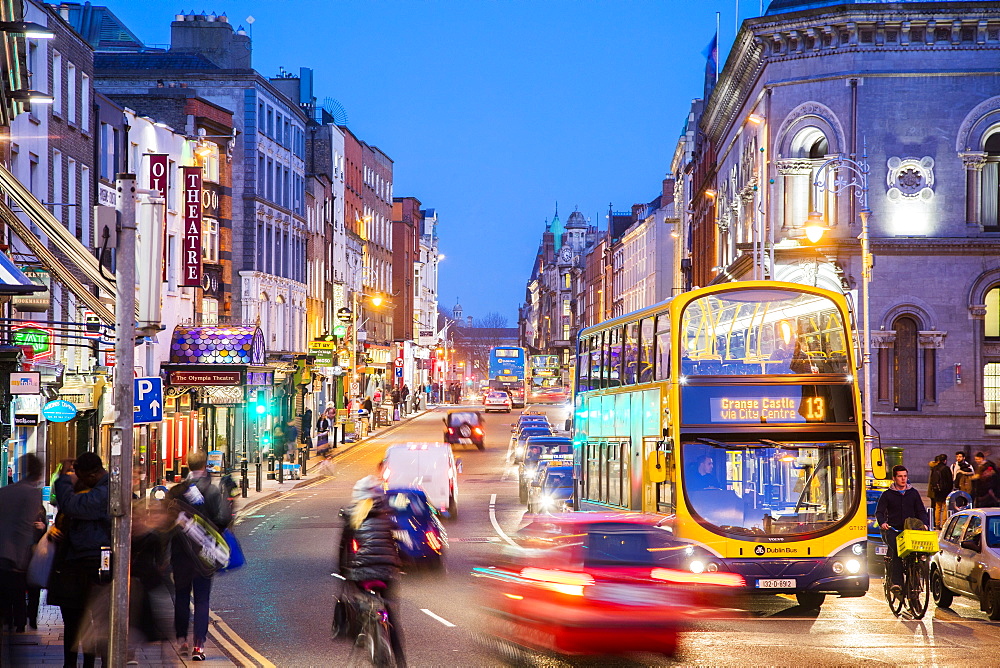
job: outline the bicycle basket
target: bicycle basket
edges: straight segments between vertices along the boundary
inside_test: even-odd
[[[905,530],[897,536],[897,548],[900,558],[905,557],[911,553],[934,553],[939,550],[938,535],[936,531],[922,530]]]

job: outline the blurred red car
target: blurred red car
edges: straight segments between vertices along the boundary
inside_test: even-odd
[[[547,516],[526,526],[513,537],[521,547],[507,552],[500,565],[473,569],[485,589],[485,609],[496,621],[493,632],[499,640],[530,650],[567,655],[617,655],[652,652],[671,656],[676,653],[679,629],[706,606],[724,606],[729,596],[745,585],[742,577],[732,572],[694,573],[689,566],[697,555],[696,547],[674,538],[669,531],[656,525],[661,517],[640,514],[575,512]]]

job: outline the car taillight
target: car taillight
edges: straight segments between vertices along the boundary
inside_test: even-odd
[[[356,539],[352,539],[351,547],[353,552],[357,553],[358,549],[358,543]]]
[[[448,433],[450,434],[454,434],[454,429],[450,427],[448,429]]]
[[[522,578],[534,581],[541,587],[569,595],[583,596],[585,587],[595,584],[593,577],[586,573],[537,568],[526,568],[521,571]]]
[[[442,544],[437,535],[433,531],[429,531],[425,533],[425,537],[428,545],[435,551],[440,553],[442,548]]]
[[[474,431],[477,435],[481,435],[483,434],[483,430],[482,429],[477,427],[477,428],[474,429]]]
[[[682,584],[695,584],[731,587],[745,587],[745,579],[740,575],[735,573],[711,572],[694,573],[670,569],[656,568],[651,571],[651,578]]]

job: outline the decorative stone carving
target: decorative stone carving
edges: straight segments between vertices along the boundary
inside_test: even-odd
[[[842,126],[836,114],[828,107],[818,102],[810,101],[798,106],[790,112],[782,122],[774,136],[780,143],[778,149],[777,157],[781,157],[781,146],[790,140],[795,133],[790,131],[793,127],[809,117],[814,117],[821,122],[816,126],[823,130],[825,126],[831,130],[834,136],[826,133],[831,152],[836,153],[844,150],[845,142],[845,134]]]
[[[893,347],[896,336],[895,330],[880,330],[871,332],[871,344],[872,348],[882,349]]]
[[[977,319],[981,320],[984,319],[987,313],[987,307],[984,305],[974,305],[969,307],[970,319]]]
[[[927,201],[934,197],[934,172],[933,174],[934,161],[932,157],[926,156],[920,159],[914,158],[905,158],[891,157],[887,162],[888,169],[886,178],[888,188],[887,197],[892,201],[921,199]]]
[[[985,117],[1000,111],[1000,96],[995,96],[984,101],[978,105],[966,115],[959,129],[956,139],[956,151],[960,154],[982,148],[982,135],[993,123],[982,123]],[[973,128],[978,128],[974,135]]]
[[[944,346],[944,340],[947,335],[947,332],[937,331],[918,331],[918,345],[920,348],[933,349],[942,349]]]
[[[783,176],[808,175],[812,172],[814,161],[807,159],[785,159],[774,161],[779,174]]]
[[[971,170],[980,171],[985,165],[987,161],[987,157],[985,152],[967,152],[963,153],[960,153],[959,156],[967,170]]]

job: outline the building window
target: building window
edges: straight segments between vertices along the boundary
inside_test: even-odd
[[[986,364],[984,368],[983,378],[984,388],[983,396],[986,415],[986,428],[1000,428],[1000,363],[992,362]]]
[[[81,110],[80,114],[81,122],[80,124],[83,131],[89,133],[90,129],[89,124],[90,120],[89,115],[90,97],[89,99],[90,77],[85,74],[81,74],[81,78],[80,82],[81,86],[80,95]]]
[[[177,184],[177,178],[175,174],[176,170],[176,161],[168,159],[167,176],[167,208],[174,211],[180,210],[180,202]]]
[[[893,383],[894,391],[894,410],[918,410],[918,375],[917,371],[918,349],[918,325],[912,318],[904,316],[897,319],[894,324],[896,335],[894,345]]]
[[[90,247],[91,243],[91,223],[90,219],[91,209],[88,205],[87,207],[77,207],[81,209],[81,241],[85,247]],[[85,166],[81,166],[80,188],[81,194],[80,202],[87,203],[91,202],[91,184],[90,169]]]
[[[216,220],[209,218],[205,218],[203,222],[202,235],[202,259],[206,262],[215,263],[219,263],[219,225]]]
[[[981,171],[981,201],[980,220],[985,230],[990,231],[1000,231],[1000,217],[998,213],[1000,209],[1000,132],[995,132],[986,139],[984,148],[986,154],[986,161]]]
[[[52,108],[55,115],[59,116],[63,115],[62,103],[63,99],[62,90],[62,61],[61,54],[57,51],[53,51],[52,60],[51,94],[53,98],[53,103]]]
[[[167,287],[168,293],[176,293],[178,286],[177,248],[177,235],[168,235],[167,244]]]
[[[202,299],[201,312],[201,325],[217,325],[218,321],[219,309],[218,300],[211,298],[205,297]]]
[[[68,64],[66,77],[68,94],[67,95],[67,120],[71,123],[75,123],[77,119],[76,109],[77,97],[77,84],[76,67],[72,64]]]
[[[985,298],[986,312],[984,323],[984,332],[986,340],[1000,340],[1000,286],[995,286],[988,291]]]
[[[568,297],[564,297],[562,301],[562,316],[568,316],[572,315],[571,306],[571,301]]]
[[[827,226],[833,224],[833,205],[835,201],[833,193],[829,191],[823,191],[815,186],[819,168],[823,165],[830,150],[829,143],[824,133],[819,128],[807,127],[798,132],[791,144],[791,157],[793,162],[790,169],[784,173],[784,226],[791,229],[801,228],[811,212],[818,212]]]
[[[562,326],[562,340],[569,341],[571,337],[570,333],[571,331],[571,326],[567,324]]]

